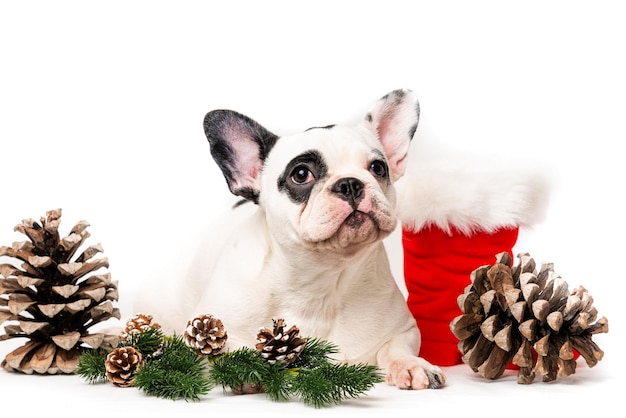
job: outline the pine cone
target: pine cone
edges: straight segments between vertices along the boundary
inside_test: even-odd
[[[160,325],[157,323],[152,323],[153,317],[150,315],[139,313],[129,320],[127,321],[126,326],[119,336],[123,339],[127,339],[131,336],[153,328],[159,329]]]
[[[293,326],[284,332],[285,324],[283,319],[273,320],[273,330],[266,328],[262,328],[259,332],[257,338],[256,350],[260,352],[262,357],[272,364],[278,362],[286,365],[291,363],[296,360],[307,342],[307,338],[299,338],[299,329]]]
[[[189,321],[183,335],[185,344],[199,354],[210,356],[215,356],[221,351],[226,342],[228,337],[222,321],[210,315],[202,315]]]
[[[584,358],[589,367],[595,366],[605,353],[592,341],[592,334],[608,332],[608,320],[603,317],[596,321],[597,311],[592,305],[593,300],[587,291],[581,287],[570,292],[566,281],[556,274],[551,263],[544,263],[537,273],[534,260],[526,253],[518,254],[519,264],[511,269],[511,260],[507,252],[496,255],[496,263],[492,266],[482,266],[471,273],[471,283],[457,300],[462,313],[451,322],[450,327],[455,336],[460,340],[459,347],[463,355],[463,361],[486,378],[495,379],[502,375],[508,363],[519,366],[518,383],[532,383],[536,374],[543,376],[543,382],[554,381],[558,375],[567,376],[576,372],[575,350]]]
[[[41,217],[40,224],[28,218],[16,226],[15,230],[27,236],[30,241],[16,242],[10,247],[0,247],[0,255],[14,259],[12,263],[0,264],[0,318],[0,322],[13,321],[18,323],[5,326],[5,334],[0,336],[0,341],[18,337],[26,337],[29,341],[7,355],[1,366],[8,370],[32,374],[73,373],[77,367],[80,354],[86,349],[99,347],[110,349],[118,345],[118,337],[101,333],[89,334],[89,328],[112,317],[120,318],[119,310],[113,307],[112,301],[118,301],[117,282],[112,282],[109,273],[92,274],[109,266],[107,257],[92,258],[103,250],[99,244],[90,246],[77,256],[76,252],[90,234],[85,229],[90,225],[84,221],[77,223],[66,237],[60,238],[58,229],[62,210],[58,209],[47,212],[45,218]]]
[[[131,346],[124,346],[126,347],[117,348],[110,352],[107,356],[105,363],[105,367],[108,380],[115,385],[121,387],[127,387],[132,385],[135,374],[143,364],[143,359],[140,351]]]

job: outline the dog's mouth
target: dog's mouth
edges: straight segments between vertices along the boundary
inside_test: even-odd
[[[374,221],[369,215],[363,212],[356,210],[354,210],[344,221],[343,225],[349,228],[357,229],[363,226],[366,221],[370,220]]]
[[[309,242],[319,249],[321,248],[336,251],[341,250],[342,252],[349,251],[351,253],[382,239],[389,235],[395,226],[395,222],[391,221],[386,218],[382,219],[374,213],[366,213],[358,210],[354,210],[341,222],[332,233],[329,230],[329,235],[321,239]]]

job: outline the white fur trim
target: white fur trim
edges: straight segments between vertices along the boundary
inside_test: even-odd
[[[492,232],[503,227],[510,227],[514,226],[527,227],[538,224],[544,220],[547,210],[549,198],[549,183],[544,172],[535,161],[513,162],[496,157],[458,156],[444,156],[434,157],[419,157],[412,161],[404,177],[396,183],[398,194],[397,213],[404,228],[417,231],[429,225],[434,225],[446,231],[453,227],[468,235],[476,231]]]

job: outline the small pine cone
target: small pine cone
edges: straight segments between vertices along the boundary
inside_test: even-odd
[[[188,321],[183,337],[186,345],[199,354],[210,356],[215,356],[223,349],[228,337],[225,328],[221,320],[209,315],[205,314]]]
[[[125,329],[121,333],[120,337],[123,339],[127,339],[131,336],[153,328],[159,329],[160,325],[157,323],[152,323],[153,317],[150,315],[139,313],[134,317],[127,321]]]
[[[278,362],[287,365],[296,360],[305,346],[307,339],[299,337],[299,329],[294,326],[285,331],[285,324],[283,319],[273,320],[273,330],[266,328],[262,328],[259,332],[257,338],[256,350],[260,352],[261,356],[269,362],[274,363]]]
[[[110,352],[107,356],[105,363],[106,372],[108,380],[115,385],[121,387],[128,387],[132,385],[135,374],[143,364],[143,359],[141,354],[136,348],[129,346],[117,348]]]
[[[544,263],[537,273],[535,262],[527,253],[518,254],[519,264],[511,269],[511,259],[507,253],[497,254],[495,265],[481,267],[471,272],[471,283],[458,298],[458,304],[463,314],[456,317],[450,324],[450,329],[459,340],[459,348],[463,355],[463,361],[486,378],[495,379],[502,375],[508,363],[518,366],[518,383],[525,384],[532,383],[536,375],[542,375],[545,382],[555,380],[558,375],[567,376],[576,372],[575,351],[581,355],[590,367],[595,366],[605,353],[592,341],[592,334],[608,332],[608,320],[604,317],[597,320],[597,311],[592,305],[593,300],[587,291],[582,287],[569,292],[567,282],[555,273],[551,263]]]

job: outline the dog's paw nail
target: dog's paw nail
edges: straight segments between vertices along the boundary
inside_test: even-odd
[[[445,384],[445,375],[439,371],[435,371],[428,371],[427,374],[429,383],[428,384],[428,388],[434,389],[438,389],[444,386]]]

